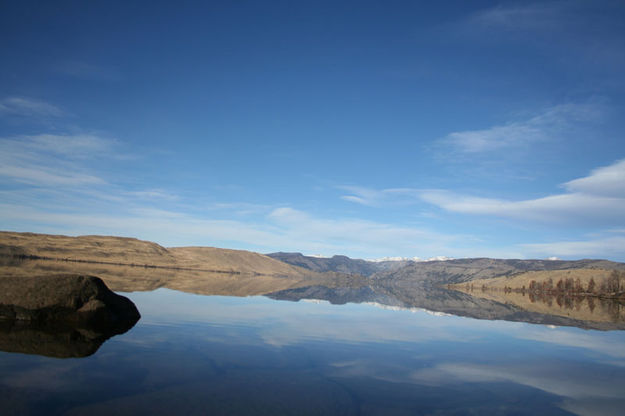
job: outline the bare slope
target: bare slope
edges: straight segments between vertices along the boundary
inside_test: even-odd
[[[376,273],[373,278],[383,281],[406,281],[421,282],[431,284],[448,284],[469,282],[481,279],[489,279],[532,271],[589,269],[620,270],[625,270],[625,264],[602,260],[553,261],[542,260],[493,259],[487,258],[471,258],[467,259],[461,259],[415,263],[395,271]]]
[[[55,259],[72,260],[127,264],[146,264],[158,266],[177,266],[177,261],[167,249],[155,243],[132,238],[103,236],[86,236],[72,237],[57,235],[9,232],[0,232],[0,254],[7,255],[21,255]]]
[[[16,256],[98,263],[117,265],[133,265],[169,268],[197,269],[204,271],[232,273],[244,273],[283,276],[308,276],[314,273],[310,271],[286,264],[261,254],[240,250],[232,250],[207,247],[190,247],[166,248],[152,242],[131,238],[103,236],[86,236],[72,237],[55,235],[9,232],[0,232],[0,257]]]
[[[301,268],[290,265],[264,255],[253,252],[238,250],[225,249],[210,247],[178,247],[167,249],[173,255],[177,262],[189,268],[207,268],[211,269],[244,273],[271,275],[291,276],[310,275],[310,272]]]
[[[551,280],[550,287],[557,287],[558,282],[570,279],[579,284],[581,291],[589,291],[589,284],[592,279],[597,290],[604,284],[604,282],[613,275],[613,270],[597,269],[567,269],[565,270],[554,270],[532,271],[510,276],[499,277],[490,279],[479,279],[468,282],[475,288],[484,288],[504,291],[506,289],[516,290],[521,289],[529,289],[532,283],[542,286],[542,283]],[[451,285],[455,288],[464,288],[468,283],[462,284]],[[620,281],[625,281],[625,277],[621,277]],[[617,274],[622,275],[622,272]]]

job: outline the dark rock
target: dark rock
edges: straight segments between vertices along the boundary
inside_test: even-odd
[[[132,301],[109,290],[102,280],[94,276],[72,275],[53,275],[51,276],[25,276],[21,277],[9,276],[0,277],[0,320],[26,321],[36,325],[44,324],[61,323],[75,327],[86,327],[92,329],[96,328],[116,332],[123,332],[132,327],[141,316]]]

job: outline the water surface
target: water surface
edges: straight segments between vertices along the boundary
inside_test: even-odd
[[[108,339],[94,354],[85,358],[60,359],[27,354],[0,352],[0,404],[3,415],[198,414],[332,414],[359,415],[380,414],[541,414],[620,415],[625,405],[625,332],[589,330],[514,322],[481,320],[431,312],[417,308],[405,309],[372,303],[334,305],[324,301],[283,301],[262,297],[201,296],[163,289],[147,292],[126,293],[141,311],[142,318],[130,332]]]

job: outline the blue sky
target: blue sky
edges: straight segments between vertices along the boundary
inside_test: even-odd
[[[0,4],[0,229],[49,233],[125,235],[155,241],[165,246],[204,245],[268,252],[285,251],[358,257],[417,256],[548,258],[605,258],[625,262],[625,6],[620,1],[494,2],[415,2],[411,1],[305,2],[42,2],[20,1]]]

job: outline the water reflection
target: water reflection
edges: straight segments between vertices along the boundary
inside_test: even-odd
[[[0,275],[25,275],[53,273],[82,273],[100,276],[112,290],[126,292],[154,290],[158,288],[167,288],[195,294],[241,296],[265,295],[274,299],[296,301],[307,299],[325,300],[337,304],[370,302],[386,307],[414,309],[419,308],[437,312],[481,319],[518,321],[561,326],[573,326],[586,329],[625,330],[625,306],[622,301],[603,299],[538,298],[529,294],[496,292],[476,290],[457,291],[410,281],[379,281],[363,278],[351,278],[326,276],[304,277],[249,275],[243,274],[233,275],[184,270],[178,270],[53,261],[37,261],[27,260],[0,266]]]
[[[12,321],[0,320],[0,351],[47,356],[57,358],[75,358],[86,357],[94,354],[105,341],[114,336],[125,332],[134,326],[135,322],[128,322],[122,327],[111,328],[93,327],[77,327],[61,323],[47,324],[18,321]]]
[[[194,295],[161,289],[151,292],[126,294],[135,302],[144,317],[131,332],[108,340],[95,355],[79,360],[53,360],[35,356],[0,353],[0,401],[4,414],[191,414],[513,414],[619,414],[625,403],[625,332],[617,331],[604,332],[437,315],[421,310],[398,310],[377,308],[373,303],[333,305],[328,302],[282,302],[263,297],[244,298]]]
[[[393,284],[373,285],[359,288],[331,287],[316,285],[278,291],[267,295],[273,299],[296,301],[310,299],[326,300],[334,304],[357,303],[374,303],[381,307],[389,307],[397,309],[424,309],[435,312],[482,319],[511,321],[563,326],[573,326],[586,329],[619,330],[625,329],[625,309],[622,301],[609,299],[582,299],[585,301],[555,298],[551,300],[543,299],[533,299],[520,293],[509,293],[489,291],[468,291],[449,290],[439,287],[417,285],[406,281]]]
[[[476,298],[491,300],[503,304],[511,305],[527,311],[556,316],[565,317],[578,322],[587,322],[589,326],[601,329],[625,329],[625,299],[613,299],[597,296],[577,295],[573,294],[540,292],[536,293],[521,291],[511,291],[473,288],[469,286],[456,289],[468,294]],[[583,327],[583,325],[574,325]]]

